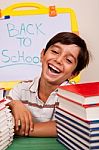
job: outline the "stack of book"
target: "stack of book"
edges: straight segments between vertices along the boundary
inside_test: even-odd
[[[1,88],[0,91],[0,150],[4,150],[12,143],[13,139],[14,131],[14,127],[13,118],[11,113],[10,110],[10,109],[5,105],[9,102],[3,98],[3,95],[4,89]]]
[[[58,96],[59,106],[56,107],[56,111],[55,115],[57,123],[58,141],[59,141],[65,145],[65,146],[71,150],[87,150],[92,149],[94,150],[99,149],[99,82],[89,82],[91,83],[74,84],[76,85],[60,86],[58,89]]]

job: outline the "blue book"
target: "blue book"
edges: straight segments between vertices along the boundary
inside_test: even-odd
[[[92,148],[90,149],[94,149],[94,148],[98,149],[99,147],[99,125],[98,127],[99,120],[95,121],[91,121],[89,122],[88,120],[88,122],[81,120],[80,119],[75,117],[76,116],[73,116],[67,112],[62,110],[63,109],[57,108],[56,109],[55,115],[57,123],[58,140],[60,140],[61,141],[59,137],[60,137],[59,135],[61,135],[61,139],[62,138],[65,136],[67,139],[71,139],[72,140],[73,138],[72,145],[74,145],[73,142],[74,142],[75,144],[80,143],[82,148],[83,146],[85,150],[86,149],[90,147]],[[63,145],[66,145],[68,147],[67,140],[65,144]],[[71,140],[69,145],[70,147],[71,145]],[[81,150],[79,147],[76,147],[76,149],[78,150],[77,148],[79,148]],[[64,141],[61,142],[64,143]],[[74,150],[74,147],[73,148]]]
[[[55,114],[60,114],[61,117],[68,120],[69,121],[75,124],[77,125],[75,126],[78,126],[82,129],[89,130],[90,128],[90,132],[94,131],[95,130],[99,130],[99,120],[95,120],[91,121],[83,120],[76,116],[58,107],[56,107],[55,110],[56,111]]]
[[[99,150],[99,146],[92,146],[88,145],[90,146],[85,146],[83,145],[79,142],[75,141],[75,139],[73,138],[67,137],[69,136],[65,136],[62,134],[58,133],[58,135],[57,140],[61,143],[65,145],[63,146],[67,146],[65,147],[71,150],[90,150],[88,149],[95,150]]]

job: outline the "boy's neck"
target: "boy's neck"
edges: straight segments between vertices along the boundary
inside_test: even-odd
[[[38,95],[40,99],[44,102],[46,102],[51,93],[58,87],[52,85],[48,83],[43,81],[40,79],[39,84],[38,88],[39,86],[38,91]]]

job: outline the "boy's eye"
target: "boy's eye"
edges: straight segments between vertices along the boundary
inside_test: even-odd
[[[55,50],[52,50],[53,53],[57,54],[59,53]]]
[[[69,63],[71,63],[73,62],[69,59],[67,59],[65,60]]]

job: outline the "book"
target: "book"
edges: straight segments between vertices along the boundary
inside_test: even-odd
[[[5,109],[5,106],[11,101],[7,99],[2,98],[4,99],[0,99],[0,109],[1,111],[4,107]]]
[[[58,133],[58,140],[62,139],[61,140],[61,142],[65,144],[63,145],[66,145],[67,148],[71,148],[69,149],[72,150],[88,150],[90,149],[79,142],[77,140],[76,143],[74,139],[69,137],[68,135],[66,136],[62,135],[64,134]],[[68,146],[69,144],[69,147]]]
[[[8,146],[12,143],[14,134],[14,123],[13,116],[11,112],[11,111],[8,106],[5,105],[8,104],[9,101],[3,98],[3,88],[2,91],[0,94],[2,95],[0,101],[0,150],[4,150],[7,149]]]
[[[0,132],[0,139],[6,135],[6,136],[9,135],[10,135],[10,136],[14,134],[14,129],[13,128],[9,130],[8,128],[6,129],[2,132]]]
[[[85,145],[85,144],[78,141],[73,137],[71,136],[68,135],[70,134],[64,134],[66,135],[62,134],[65,132],[63,132],[62,131],[58,133],[58,137],[57,140],[59,141],[63,144],[68,148],[71,150],[97,150],[95,149],[99,150],[99,145],[95,145],[95,142],[93,146],[89,144],[89,146]]]
[[[0,88],[0,100],[4,99],[3,98],[4,88]]]
[[[76,101],[74,102],[79,103],[83,105],[90,104],[96,104],[98,103],[99,105],[99,82],[89,82],[87,83],[75,84],[63,86],[59,86],[58,89],[58,96],[65,97],[71,100],[72,101]]]
[[[69,134],[75,137],[76,137],[81,141],[83,141],[83,143],[87,143],[88,145],[88,142],[93,143],[94,143],[98,142],[98,146],[99,144],[99,128],[97,133],[95,132],[94,134],[94,131],[90,131],[90,128],[89,130],[89,134],[88,131],[86,132],[82,129],[81,129],[77,126],[75,125],[77,124],[73,125],[72,126],[72,122],[70,123],[69,124],[67,120],[65,120],[65,121],[61,119],[59,119],[61,118],[57,116],[57,131],[61,130],[65,133],[63,134]]]
[[[64,97],[64,98],[60,96],[58,98],[59,103],[59,107],[76,116],[83,120],[90,120],[88,121],[94,120],[98,120],[99,118],[99,104],[93,104],[89,105],[91,104],[83,105],[79,103],[74,102],[76,101],[71,101],[71,100]]]
[[[58,107],[57,108],[56,106],[55,111],[56,109],[55,114],[57,126],[55,127],[57,127],[57,131],[58,135],[57,140],[63,144],[70,149],[84,150],[91,149],[99,149],[99,120],[95,121],[83,121],[78,118],[77,118],[74,116],[73,116],[67,112],[63,110]],[[96,128],[95,126],[96,123]]]
[[[86,83],[71,85],[64,86],[60,86],[58,89],[58,100],[59,104],[55,109],[56,124],[57,130],[58,135],[57,140],[72,150],[76,150],[99,149],[99,82],[92,82],[90,83]]]
[[[6,141],[1,145],[0,146],[0,150],[6,150],[8,147],[9,146],[12,144],[12,140],[8,140]]]
[[[88,145],[93,146],[99,146],[99,135],[94,138],[92,137],[85,138],[85,136],[80,135],[72,130],[68,130],[68,129],[69,128],[65,127],[66,126],[60,123],[58,123],[57,126],[57,131],[59,134],[62,130],[62,133],[65,137],[67,134],[72,137],[76,140],[87,146],[90,146]]]
[[[3,99],[1,100],[0,101],[0,110],[1,110],[5,108],[5,100]]]
[[[58,119],[58,122],[63,122],[70,128],[74,127],[73,128],[73,129],[83,135],[84,133],[87,137],[91,135],[91,136],[95,136],[97,135],[98,137],[99,133],[99,120],[91,121],[84,121],[80,119],[77,117],[76,117],[69,113],[57,107],[55,110],[56,110],[55,112],[56,122]]]

